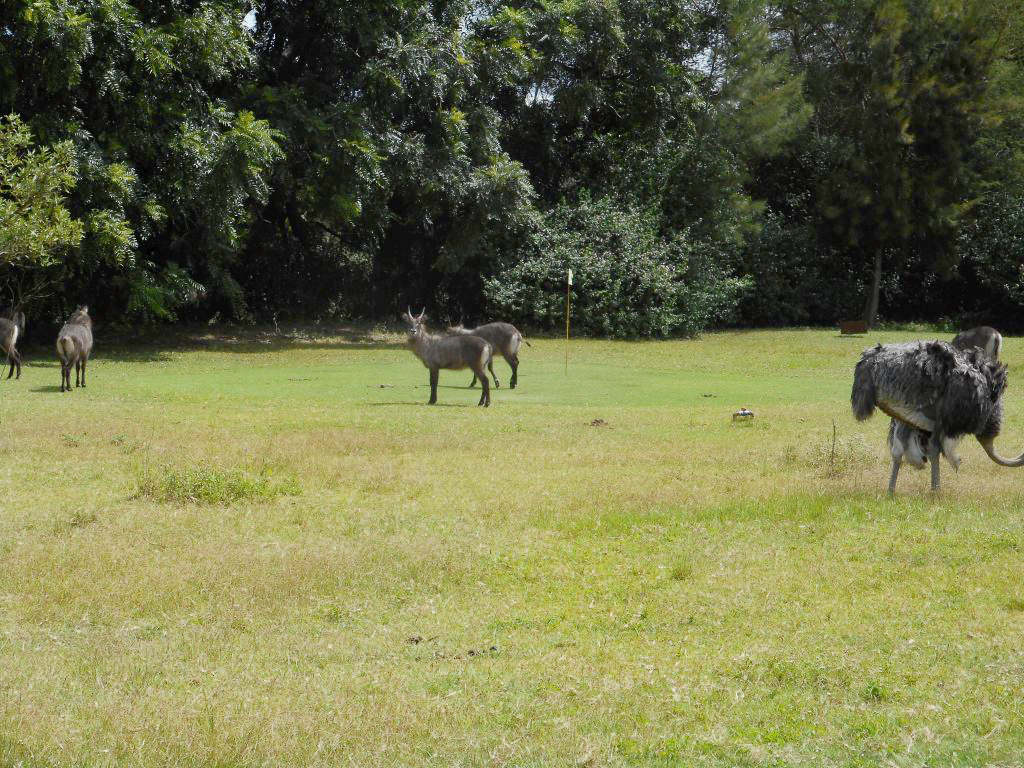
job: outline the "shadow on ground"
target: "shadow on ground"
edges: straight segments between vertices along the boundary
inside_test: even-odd
[[[405,345],[397,334],[378,325],[364,324],[328,324],[281,326],[242,326],[231,324],[212,326],[205,324],[185,324],[177,326],[136,331],[96,326],[94,332],[96,345],[91,359],[109,359],[130,362],[149,362],[169,359],[169,353],[184,350],[205,349],[243,354],[252,354],[300,349],[320,350],[325,349],[381,350],[404,349]],[[27,358],[53,358],[53,366],[58,365],[51,344],[34,338],[23,352]],[[32,365],[42,364],[33,360]]]

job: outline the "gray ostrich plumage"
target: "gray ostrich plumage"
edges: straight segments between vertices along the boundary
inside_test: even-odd
[[[915,428],[897,419],[891,419],[887,442],[893,461],[889,492],[893,494],[896,479],[904,457],[917,469],[922,469],[928,460],[927,448],[931,433],[927,431]],[[1002,336],[996,329],[989,326],[979,326],[958,333],[951,342],[953,347],[961,351],[977,348],[993,361],[999,360],[1002,343]]]
[[[851,398],[854,416],[860,421],[870,417],[876,407],[894,419],[889,436],[894,461],[889,490],[893,492],[901,460],[906,457],[914,466],[923,467],[926,460],[932,462],[932,490],[939,489],[938,457],[941,452],[955,468],[961,461],[955,451],[959,438],[973,433],[992,460],[1006,466],[1024,466],[1024,454],[1016,459],[1005,459],[995,453],[993,443],[1000,430],[1002,415],[1001,397],[1007,385],[1007,367],[992,360],[979,348],[959,349],[946,342],[934,341],[879,345],[865,351],[856,367]]]

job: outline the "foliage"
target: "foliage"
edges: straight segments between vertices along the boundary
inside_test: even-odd
[[[278,158],[277,135],[268,124],[235,106],[240,83],[251,69],[252,57],[249,35],[240,23],[246,3],[236,0],[181,4],[53,0],[49,2],[3,2],[2,66],[0,70],[0,108],[20,114],[44,141],[71,141],[78,155],[77,182],[67,207],[83,224],[82,242],[68,256],[63,274],[65,303],[85,297],[102,313],[127,310],[137,317],[170,317],[184,295],[172,285],[160,285],[184,269],[191,280],[207,284],[211,304],[229,301],[233,281],[226,269],[237,257],[240,238],[248,223],[248,203],[266,196],[265,169]],[[244,298],[231,305],[237,315],[245,312]]]
[[[834,247],[855,253],[876,276],[868,295],[865,316],[873,320],[883,271],[882,254],[899,257],[887,266],[899,271],[913,252],[930,253],[928,268],[948,273],[955,262],[957,229],[995,174],[982,151],[983,127],[1000,102],[989,89],[990,73],[1002,50],[998,38],[1000,26],[985,0],[954,7],[942,0],[889,0],[838,5],[827,0],[787,3],[782,19],[796,46],[800,64],[807,68],[809,89],[816,111],[811,128],[815,136],[829,135],[831,146],[818,193],[818,213]]]
[[[961,308],[966,314],[1010,331],[1020,331],[1024,324],[1020,319],[1024,314],[1024,195],[1009,192],[990,197],[961,234],[964,278],[972,281],[971,302]]]
[[[34,246],[54,260],[43,278],[10,261],[0,275],[7,288],[56,282],[58,295],[31,311],[58,317],[74,301],[88,300],[99,314],[132,322],[192,317],[391,316],[407,303],[427,304],[434,314],[476,316],[495,305],[494,283],[557,228],[563,201],[611,199],[625,217],[640,215],[666,251],[658,256],[697,286],[706,268],[727,281],[748,273],[756,285],[740,305],[740,323],[827,322],[855,314],[857,301],[890,317],[969,316],[974,288],[1009,310],[1014,265],[1002,252],[986,256],[970,240],[1001,241],[984,220],[1010,212],[1002,203],[1024,179],[1024,19],[1015,0],[707,0],[370,0],[355,5],[316,0],[199,0],[169,4],[143,0],[0,0],[0,114],[18,114],[41,152],[73,153],[75,179],[62,193],[69,221],[81,222],[80,240],[62,251],[39,239]],[[716,315],[711,311],[652,320],[624,333],[701,328]],[[724,294],[710,305],[732,306]]]
[[[77,245],[83,234],[82,223],[72,217],[66,206],[66,196],[75,184],[76,158],[72,142],[66,141],[47,147],[34,147],[28,127],[14,114],[0,119],[0,264],[5,268],[35,269],[51,267],[60,262],[59,248]]]
[[[618,207],[607,197],[595,201],[584,195],[574,204],[562,203],[546,216],[542,227],[514,261],[485,282],[484,289],[493,316],[507,317],[532,328],[554,329],[564,320],[566,270],[574,271],[573,312],[575,328],[581,333],[620,338],[698,334],[710,324],[730,316],[746,282],[724,276],[716,263],[717,254],[688,242],[682,234],[668,239],[658,234],[656,218],[634,209]]]
[[[361,3],[357,7],[327,2],[300,3],[271,0],[257,3],[255,38],[261,85],[250,92],[249,104],[284,132],[287,158],[275,167],[271,194],[247,247],[252,257],[245,288],[263,292],[265,304],[303,311],[325,308],[346,288],[343,304],[351,312],[389,313],[407,301],[439,301],[442,282],[463,301],[479,301],[479,273],[505,244],[520,237],[533,224],[533,190],[521,167],[509,157],[499,142],[499,118],[477,86],[477,62],[488,55],[490,44],[470,44],[464,24],[474,5],[468,2]],[[309,276],[295,281],[282,274],[292,271]],[[281,275],[280,283],[266,278]]]
[[[750,276],[754,288],[744,293],[736,312],[743,324],[758,327],[809,325],[831,325],[840,320],[858,316],[861,292],[849,288],[861,285],[860,265],[846,255],[818,242],[813,226],[785,217],[774,211],[767,211],[762,218],[763,226],[737,259],[737,269]]]

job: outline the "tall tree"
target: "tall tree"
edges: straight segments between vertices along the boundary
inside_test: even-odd
[[[809,96],[817,109],[809,140],[828,147],[818,202],[835,244],[857,253],[870,274],[863,316],[870,325],[876,318],[884,270],[901,268],[913,252],[928,252],[931,269],[947,271],[956,260],[956,231],[965,213],[978,201],[994,171],[980,150],[985,128],[995,106],[989,95],[990,75],[1007,19],[990,0],[887,0],[840,3],[829,0],[783,2],[782,26],[789,34],[797,60],[806,68]]]
[[[28,129],[16,115],[0,119],[0,279],[6,283],[11,305],[18,307],[49,288],[50,276],[61,263],[60,250],[78,245],[83,233],[81,222],[73,218],[66,207],[66,195],[74,187],[76,167],[74,149],[69,140],[50,147],[34,147]]]
[[[247,200],[267,194],[263,171],[279,154],[269,125],[237,108],[238,80],[251,70],[251,39],[241,23],[248,4],[242,0],[213,0],[167,3],[144,0],[0,0],[0,111],[18,113],[42,141],[71,140],[78,156],[78,181],[67,205],[83,221],[84,238],[66,261],[66,277],[73,293],[89,293],[91,302],[131,311],[140,316],[167,316],[180,301],[207,285],[214,299],[236,312],[244,311],[244,300],[229,272],[239,238],[247,225]]]
[[[301,302],[304,297],[324,304],[347,288],[344,304],[351,311],[390,313],[406,302],[478,302],[480,274],[495,248],[531,224],[533,192],[523,171],[499,145],[498,116],[478,94],[476,65],[483,52],[467,43],[466,27],[475,5],[467,0],[340,3],[266,0],[255,4],[261,86],[252,91],[250,103],[284,132],[287,159],[275,168],[272,195],[261,214],[262,224],[249,244],[252,286],[263,285],[269,303]],[[312,273],[320,275],[318,284],[307,277]]]

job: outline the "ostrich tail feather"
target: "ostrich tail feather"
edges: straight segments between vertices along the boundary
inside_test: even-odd
[[[877,402],[875,386],[871,370],[870,357],[869,359],[867,351],[855,368],[854,382],[851,394],[851,402],[853,414],[858,421],[863,421],[870,417],[874,411]]]

